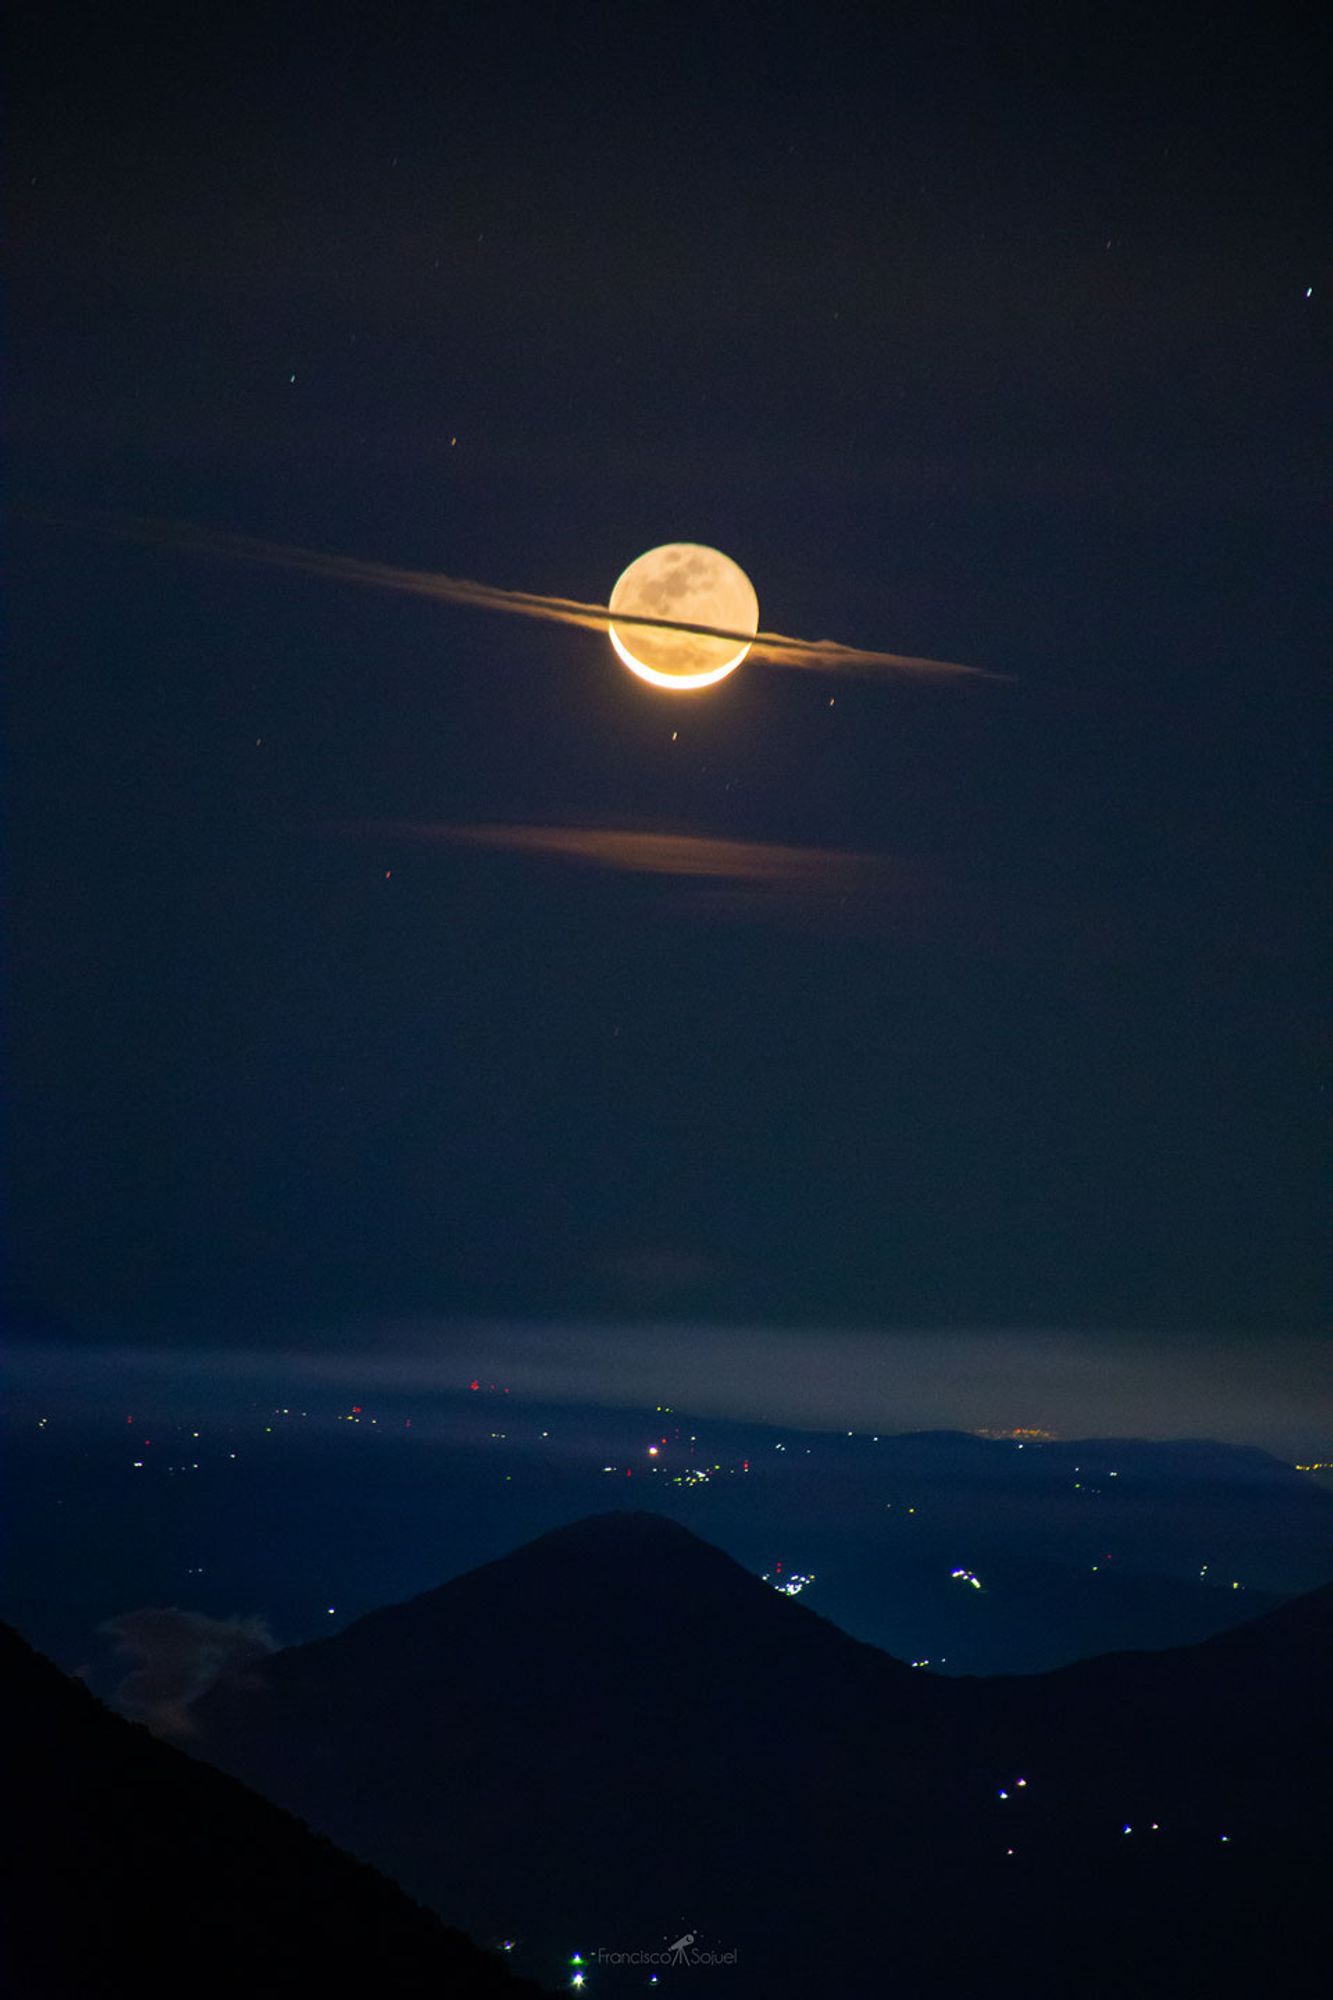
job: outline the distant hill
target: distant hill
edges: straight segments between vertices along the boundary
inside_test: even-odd
[[[234,1781],[169,1747],[109,1711],[6,1627],[0,1625],[0,1690],[5,1726],[0,1791],[0,1990],[8,2000],[102,2000],[102,1996],[221,1995],[289,2000],[346,1986],[370,1995],[431,1996],[431,2000],[540,2000],[541,1989],[409,1900],[395,1885]]]
[[[951,1681],[914,1670],[849,1637],[661,1515],[616,1512],[562,1529],[408,1603],[368,1615],[336,1637],[276,1654],[197,1705],[200,1750],[381,1867],[428,1903],[446,1886],[452,1913],[481,1935],[512,1928],[536,1941],[552,1969],[573,1950],[642,1951],[692,1930],[703,1947],[738,1951],[724,1978],[734,2000],[776,2000],[785,1993],[999,1995],[1256,1993],[1267,1989],[1279,1948],[1284,1982],[1315,1968],[1330,1777],[1324,1699],[1333,1615],[1333,1589],[1316,1593],[1224,1636],[1172,1652],[1104,1658],[1036,1677]],[[637,1990],[644,1978],[601,1965],[598,1991]]]
[[[234,1610],[257,1614],[290,1641],[319,1638],[379,1605],[405,1600],[554,1528],[626,1502],[673,1517],[759,1575],[781,1564],[816,1578],[803,1601],[867,1644],[955,1675],[1039,1672],[1116,1649],[1186,1646],[1333,1579],[1333,1493],[1262,1451],[1201,1441],[1039,1440],[937,1432],[851,1436],[655,1412],[517,1404],[502,1393],[387,1401],[355,1417],[275,1389],[272,1402],[297,1406],[284,1417],[262,1407],[212,1418],[197,1441],[198,1416],[154,1427],[150,1451],[127,1450],[129,1399],[115,1421],[39,1423],[45,1405],[0,1409],[0,1450],[17,1503],[6,1544],[0,1615],[108,1698],[125,1668],[94,1636],[108,1618],[155,1605],[212,1617]],[[960,1564],[982,1579],[976,1592],[951,1577]]]

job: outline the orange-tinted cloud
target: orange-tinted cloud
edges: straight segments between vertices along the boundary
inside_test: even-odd
[[[673,885],[672,905],[690,915],[718,919],[766,918],[823,928],[859,930],[897,920],[920,885],[917,866],[863,851],[625,828],[519,823],[380,823],[372,830],[389,837],[550,859],[585,868],[663,879]]]
[[[639,830],[521,823],[395,827],[396,833],[489,848],[549,856],[623,872],[771,886],[830,890],[880,880],[890,865],[881,857],[864,852]]]
[[[286,569],[333,580],[419,596],[469,607],[565,624],[606,633],[609,621],[608,607],[566,598],[483,584],[437,572],[420,571],[181,524],[88,515],[85,524],[99,531],[143,543],[209,556]],[[812,667],[826,671],[890,671],[937,676],[1004,678],[975,667],[870,648],[848,646],[829,639],[807,640],[767,631],[752,634],[668,619],[617,614],[616,624],[674,630],[746,641],[752,658],[779,665]]]

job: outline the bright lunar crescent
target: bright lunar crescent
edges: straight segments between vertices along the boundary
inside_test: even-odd
[[[675,542],[646,551],[624,570],[611,593],[609,611],[624,616],[667,620],[740,634],[754,634],[758,627],[758,599],[747,575],[734,561],[712,547]],[[608,629],[613,647],[629,670],[655,686],[675,690],[698,689],[720,681],[742,663],[750,649],[750,640],[738,645],[736,638],[634,625],[617,628],[613,618]]]

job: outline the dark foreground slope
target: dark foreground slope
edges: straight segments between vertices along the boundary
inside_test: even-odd
[[[1258,1850],[1297,1838],[1315,1843],[1333,1827],[1333,1737],[1329,1725],[1330,1666],[1333,1662],[1333,1586],[1324,1586],[1211,1639],[1169,1650],[1110,1654],[1036,1676],[990,1678],[958,1683],[961,1707],[969,1703],[985,1738],[1010,1761],[1027,1759],[1060,1803],[1059,1823],[1065,1833],[1114,1805],[1120,1827],[1169,1826],[1174,1837],[1188,1830],[1204,1840]]]
[[[781,1596],[684,1529],[653,1515],[615,1514],[559,1531],[423,1597],[365,1618],[339,1636],[270,1657],[248,1682],[218,1688],[199,1708],[200,1748],[430,1900],[445,1882],[457,1918],[483,1934],[515,1930],[540,1947],[552,1968],[573,1949],[650,1950],[688,1930],[738,1962],[709,1974],[735,2000],[809,1992],[920,1995],[1254,1993],[1315,1963],[1328,1796],[1324,1692],[1333,1592],[1320,1592],[1242,1630],[1172,1654],[1121,1656],[1025,1680],[951,1681],[912,1671]],[[633,1990],[643,1977],[599,1969],[599,1991]]]
[[[229,1778],[194,1761],[105,1709],[92,1695],[0,1625],[0,1668],[5,1742],[0,1788],[0,1990],[8,2000],[100,2000],[100,1996],[206,1994],[291,1997],[338,1988],[341,1981],[366,1994],[433,1996],[431,2000],[537,2000],[538,1986],[511,1978],[505,1965],[410,1901],[396,1886]]]

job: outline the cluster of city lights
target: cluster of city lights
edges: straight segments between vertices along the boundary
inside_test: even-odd
[[[1031,1426],[1027,1427],[995,1428],[981,1427],[971,1434],[994,1441],[1010,1441],[1017,1442],[1021,1448],[1026,1442],[1049,1442],[1054,1440],[1055,1433],[1041,1427]]]
[[[798,1596],[816,1580],[814,1574],[791,1572],[786,1576],[764,1573],[762,1580],[771,1584],[779,1593],[792,1597]]]

